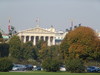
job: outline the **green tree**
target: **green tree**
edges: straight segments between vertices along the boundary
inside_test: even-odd
[[[42,47],[42,44],[45,42],[43,40],[39,40],[36,45],[36,46],[39,51]]]
[[[0,33],[0,43],[4,42],[1,32]]]
[[[59,46],[53,45],[55,46],[47,46],[45,42],[43,45],[42,43],[42,49],[40,50],[40,54],[41,56],[43,69],[50,72],[54,72],[59,71],[59,68],[61,64],[61,62],[59,54]]]
[[[69,42],[67,42],[67,40],[68,36],[66,35],[64,39],[61,43],[60,48],[60,55],[63,60],[67,59],[66,58],[66,54],[68,54]]]
[[[59,61],[60,56],[59,51],[59,47],[60,49],[59,45],[52,45],[54,46],[50,46],[49,49],[48,53],[49,57],[51,57],[53,59],[58,59]]]
[[[2,72],[6,72],[11,70],[13,66],[13,64],[11,60],[7,58],[0,58],[0,71]]]
[[[49,58],[46,58],[42,63],[42,65],[43,69],[49,72],[54,72],[59,71],[59,68],[60,64],[58,60]]]
[[[9,32],[10,37],[11,37],[15,34],[17,33],[14,26],[11,26],[11,28]]]
[[[39,57],[43,62],[44,59],[50,57],[48,58],[54,59],[52,58],[57,59],[59,59],[59,46],[55,45],[51,46],[47,46],[47,43],[44,41],[43,43],[42,41],[41,48],[39,51]]]
[[[21,58],[22,60],[22,55],[21,46],[21,42],[18,36],[14,35],[9,41],[10,49],[9,47],[10,55],[10,56],[16,58],[20,60]]]
[[[0,38],[2,38],[2,35],[0,31]]]
[[[9,55],[9,44],[5,43],[0,43],[0,57],[5,57]]]
[[[37,59],[37,54],[36,53],[35,46],[34,48],[32,42],[27,42],[25,44],[24,43],[22,48],[23,54],[23,58],[27,60],[28,59]]]
[[[73,59],[69,59],[71,58],[67,59],[65,65],[66,63],[66,67],[67,71],[72,72],[84,72],[85,70],[84,62],[80,59],[75,59],[77,58]]]
[[[39,59],[43,60],[46,56],[47,58],[47,54],[49,49],[46,42],[44,41],[42,41],[40,47],[41,47],[38,51],[39,56],[38,54],[39,58]]]

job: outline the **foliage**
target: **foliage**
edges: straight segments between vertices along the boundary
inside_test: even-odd
[[[37,44],[37,46],[36,44],[37,50],[38,59],[41,63],[43,60],[43,58],[44,60],[46,56],[47,58],[48,49],[47,42],[42,40],[40,40]]]
[[[49,72],[54,72],[59,71],[59,66],[60,64],[58,60],[49,58],[47,58],[43,61],[42,65],[43,69]]]
[[[85,61],[85,66],[96,66],[100,67],[100,62],[95,60],[88,60],[90,61]]]
[[[59,53],[59,46],[55,45],[51,46],[47,46],[46,42],[43,43],[41,48],[43,49],[39,50],[39,57],[42,61],[46,59],[46,58],[57,59],[59,60],[59,56],[60,58]]]
[[[59,58],[59,46],[54,45],[54,46],[47,47],[45,48],[46,47],[42,48],[42,52],[43,51],[41,55],[42,55],[43,62],[42,63],[43,69],[47,70],[45,71],[54,72],[59,71],[60,63],[61,65],[61,60]]]
[[[0,57],[4,57],[9,55],[9,44],[5,43],[0,43]]]
[[[100,39],[95,39],[97,40],[93,43],[94,45],[93,53],[90,55],[94,60],[100,61]]]
[[[74,72],[84,72],[85,69],[83,61],[80,59],[67,59],[66,61],[66,65],[67,71]]]
[[[42,44],[43,46],[45,41],[41,40],[39,40],[36,45],[36,46],[39,51],[42,47]]]
[[[94,51],[95,50],[94,46],[94,42],[96,42],[95,38],[96,40],[97,38],[96,34],[91,28],[85,27],[80,27],[70,32],[68,35],[69,39],[68,37],[69,44],[70,42],[69,53],[71,54],[75,53],[75,56],[73,57],[80,57],[86,59],[86,58],[91,56],[91,55]]]
[[[22,55],[21,46],[21,42],[18,36],[14,35],[9,41],[10,49],[9,47],[10,55],[11,56],[15,58],[20,59],[21,59]]]
[[[0,38],[2,38],[2,35],[0,31]]]
[[[2,72],[6,72],[11,70],[13,66],[12,61],[7,58],[0,58],[0,71]]]
[[[11,26],[11,28],[9,32],[9,34],[11,37],[15,34],[17,33],[14,26]]]
[[[100,52],[99,54],[100,50],[100,39],[99,40],[94,30],[88,27],[84,27],[82,26],[80,27],[79,27],[69,32],[64,39],[61,44],[61,48],[60,46],[61,50],[60,48],[61,51],[60,51],[65,58],[66,58],[67,55],[67,57],[78,58],[87,59],[89,57],[91,57],[93,60],[95,56],[95,58],[100,57]],[[99,42],[97,42],[98,40]]]
[[[22,49],[22,55],[23,59],[27,59],[25,60],[29,59],[33,59],[32,58],[36,59],[37,57],[36,51],[34,46],[33,48],[33,46],[32,42],[27,42],[23,44]]]
[[[60,54],[63,60],[67,59],[66,58],[66,54],[68,54],[69,43],[67,41],[67,37],[68,39],[67,34],[64,39],[61,43],[60,48]]]
[[[0,31],[0,42],[4,42],[4,40]]]

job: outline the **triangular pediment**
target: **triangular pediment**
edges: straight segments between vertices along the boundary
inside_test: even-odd
[[[36,28],[24,30],[20,32],[28,33],[26,32],[31,33],[55,33],[50,31],[49,31],[43,28],[37,27]]]

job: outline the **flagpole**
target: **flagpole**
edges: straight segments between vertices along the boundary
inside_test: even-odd
[[[8,31],[10,34],[10,27],[11,29],[10,22],[10,18],[9,16],[8,27]]]

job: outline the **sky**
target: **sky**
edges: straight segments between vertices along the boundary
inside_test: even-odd
[[[22,30],[36,27],[36,19],[38,16],[39,20],[39,26],[44,28],[48,28],[52,26],[51,25],[55,28],[57,29],[55,30],[60,30],[64,31],[70,27],[71,25],[71,21],[73,21],[73,25],[77,25],[81,23],[83,26],[87,26],[92,28],[97,31],[100,32],[100,0],[0,0],[0,29],[7,33],[8,31],[9,17],[10,17],[11,21],[11,25],[15,27],[17,31],[21,31]]]

